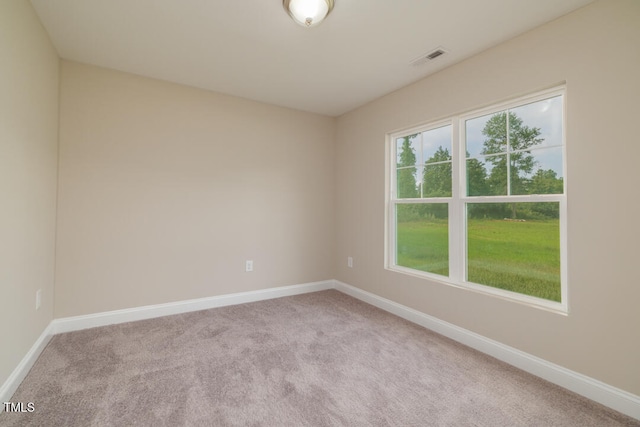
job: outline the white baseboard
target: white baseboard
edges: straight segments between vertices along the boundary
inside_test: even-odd
[[[333,280],[324,281],[244,292],[162,304],[152,305],[72,317],[56,319],[52,321],[52,329],[54,334],[68,332],[90,328],[153,318],[225,306],[234,305],[313,292],[334,288]]]
[[[494,357],[509,364],[620,412],[636,419],[640,420],[640,397],[602,382],[552,363],[542,359],[439,319],[368,292],[336,280],[333,287],[339,291],[419,325]]]
[[[0,388],[0,402],[5,402],[9,401],[36,361],[50,340],[53,335],[51,323],[50,323],[17,366]],[[0,409],[1,413],[4,409],[4,404]]]

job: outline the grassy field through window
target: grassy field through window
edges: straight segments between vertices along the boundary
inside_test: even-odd
[[[468,221],[468,281],[554,301],[561,301],[560,258],[559,221],[555,219],[518,221],[491,219],[470,219]],[[418,220],[414,218],[406,221],[397,221],[397,265],[448,276],[448,225],[446,220],[422,218]]]
[[[448,241],[448,220],[434,219],[432,220],[398,222],[397,227],[397,265],[422,271],[448,276],[449,272]]]

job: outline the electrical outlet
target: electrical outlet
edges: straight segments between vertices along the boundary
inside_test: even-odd
[[[246,272],[252,272],[253,270],[253,260],[246,260],[245,269]]]
[[[40,288],[36,293],[36,310],[39,310],[40,306],[41,308],[41,303],[42,291]]]
[[[347,265],[349,268],[353,268],[353,257],[348,257],[347,260]]]

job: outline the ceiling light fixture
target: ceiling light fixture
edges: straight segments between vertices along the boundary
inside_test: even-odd
[[[295,22],[306,27],[312,27],[317,25],[324,20],[334,7],[334,0],[283,0],[283,5],[285,9]]]

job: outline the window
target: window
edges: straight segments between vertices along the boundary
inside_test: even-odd
[[[386,267],[392,270],[429,278],[558,311],[567,312],[566,272],[566,198],[564,126],[564,88],[557,88],[507,103],[453,117],[445,121],[392,134],[389,138],[389,157]]]

